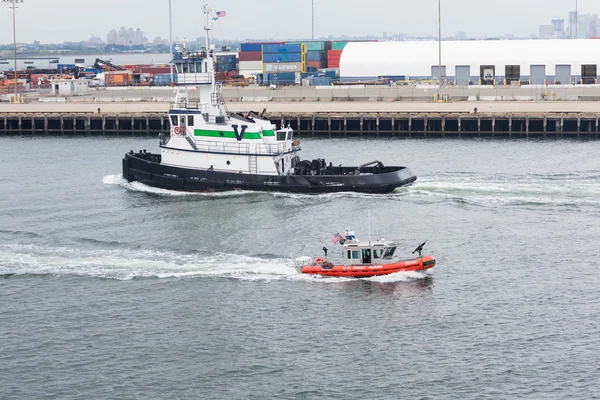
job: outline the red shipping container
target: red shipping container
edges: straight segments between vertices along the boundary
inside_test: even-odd
[[[339,59],[340,58],[343,51],[344,50],[328,50],[327,55],[329,60],[330,59],[335,58]]]
[[[240,52],[239,55],[239,61],[262,61],[262,52]]]
[[[171,70],[170,67],[164,67],[145,66],[141,66],[139,72],[140,73],[161,74],[165,74],[170,73]],[[175,72],[175,66],[173,69],[174,69]]]
[[[338,60],[329,60],[328,63],[328,68],[340,68],[340,61]]]
[[[322,62],[320,61],[308,61],[306,66],[315,67],[318,69],[322,68],[323,66]]]

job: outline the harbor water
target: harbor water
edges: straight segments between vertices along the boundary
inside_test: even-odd
[[[387,195],[341,194],[319,195],[243,192],[207,194],[183,194],[127,183],[120,177],[121,159],[126,150],[158,151],[155,138],[9,137],[0,139],[0,344],[0,399],[154,399],[177,398],[236,399],[364,399],[368,398],[471,399],[524,398],[536,399],[599,398],[600,314],[600,249],[600,142],[578,140],[304,139],[303,158],[324,157],[335,164],[354,165],[376,159],[388,164],[407,165],[419,178],[416,184]],[[328,241],[333,233],[350,228],[367,241],[371,211],[371,236],[399,240],[402,254],[408,257],[416,246],[427,239],[426,252],[437,257],[437,267],[426,273],[402,273],[370,279],[318,278],[296,274],[291,257],[321,256],[324,245],[335,258],[340,248]]]

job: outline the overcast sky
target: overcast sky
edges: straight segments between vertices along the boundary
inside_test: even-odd
[[[150,41],[156,36],[168,37],[168,0],[88,0],[72,1],[26,0],[17,10],[17,37],[19,41],[31,42],[38,39],[41,43],[87,40],[91,34],[99,35],[104,41],[109,30],[124,27],[141,28]],[[315,37],[344,34],[354,36],[370,34],[381,35],[385,30],[389,34],[401,32],[416,36],[437,35],[437,0],[371,0],[367,1],[349,0],[315,0]],[[452,36],[458,31],[465,31],[468,36],[497,36],[509,33],[521,36],[537,33],[539,25],[549,23],[552,18],[561,17],[567,20],[568,11],[574,9],[576,0],[512,0],[492,1],[470,0],[442,0],[442,28],[444,36]],[[216,10],[225,10],[227,15],[216,29],[215,37],[229,39],[266,39],[309,38],[311,34],[311,0],[218,0],[210,5]],[[174,36],[193,38],[202,35],[202,0],[172,0]],[[0,43],[12,43],[12,17],[7,3],[0,3]],[[600,0],[578,0],[580,13],[600,13]]]

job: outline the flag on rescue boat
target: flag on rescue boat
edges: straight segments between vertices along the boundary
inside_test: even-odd
[[[331,241],[335,244],[340,241],[341,237],[342,236],[338,233],[340,232],[336,232],[331,238]]]

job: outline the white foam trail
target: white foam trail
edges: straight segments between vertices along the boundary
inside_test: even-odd
[[[0,246],[0,275],[12,274],[23,275],[70,275],[122,280],[128,280],[136,278],[173,278],[218,277],[255,281],[297,280],[327,283],[341,283],[357,280],[354,278],[345,278],[323,277],[298,273],[293,266],[293,260],[289,258],[267,259],[240,255],[226,254],[200,255],[196,254],[184,255],[170,252],[143,250],[102,250],[13,244]],[[426,276],[418,273],[398,273],[389,277],[367,278],[376,282],[398,282],[424,278]]]
[[[121,173],[116,175],[110,175],[104,176],[102,180],[103,184],[120,186],[132,191],[142,192],[174,197],[181,196],[217,197],[218,198],[226,197],[241,196],[252,193],[257,193],[250,191],[236,190],[221,192],[189,192],[169,190],[165,189],[152,187],[136,181],[130,182],[123,178]]]
[[[64,248],[54,248],[31,245],[2,245],[0,249],[0,274],[20,274],[77,275],[124,280],[143,277],[173,278],[202,276],[231,277],[253,280],[272,280],[297,274],[290,259],[262,259],[254,257],[235,255],[217,254],[209,256],[193,255],[183,255],[169,252],[130,250],[99,250]]]

